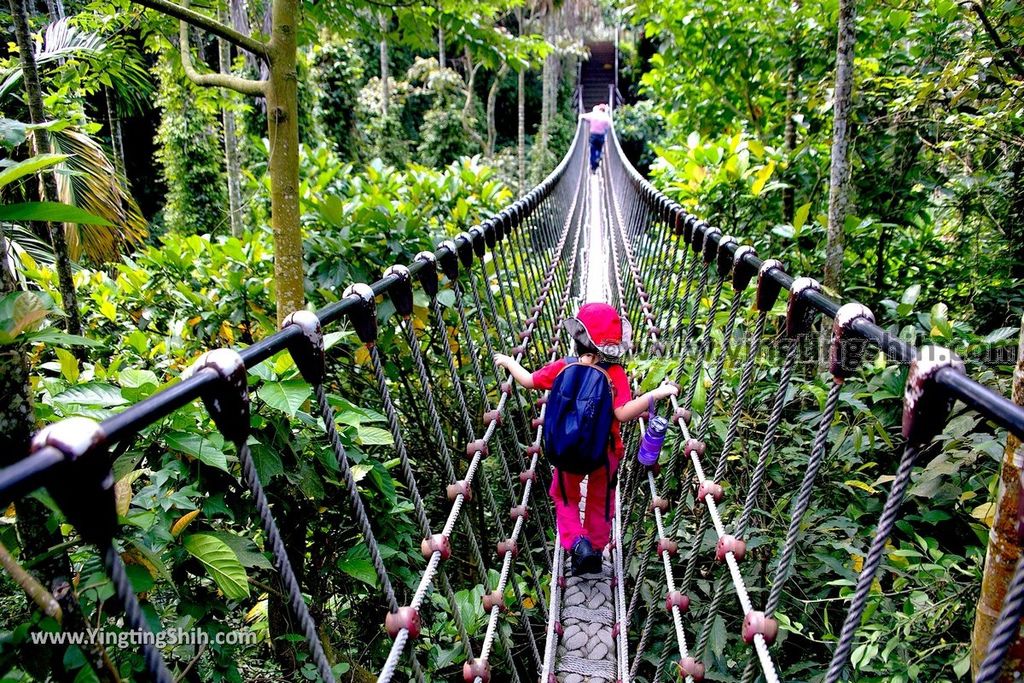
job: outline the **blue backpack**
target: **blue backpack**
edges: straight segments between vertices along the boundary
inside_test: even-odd
[[[586,475],[600,468],[609,466],[608,445],[614,415],[613,402],[613,388],[606,364],[581,364],[576,357],[566,358],[567,365],[557,375],[547,400],[544,424],[544,452],[549,462],[561,472]],[[560,478],[563,499],[566,499],[565,488]]]

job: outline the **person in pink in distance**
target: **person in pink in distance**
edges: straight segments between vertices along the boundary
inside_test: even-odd
[[[550,390],[544,422],[544,454],[555,468],[550,494],[554,502],[561,544],[571,555],[572,573],[576,575],[600,572],[602,565],[601,553],[609,541],[610,523],[614,513],[613,491],[617,468],[625,452],[619,423],[640,417],[652,401],[677,395],[678,388],[670,383],[632,399],[629,380],[622,363],[631,346],[631,328],[614,307],[604,303],[588,303],[581,307],[575,317],[564,320],[563,325],[573,338],[578,356],[556,360],[532,373],[508,355],[494,354],[495,364],[509,371],[518,384],[528,389]],[[584,520],[581,525],[579,510],[582,480],[589,475]]]
[[[612,122],[608,110],[608,105],[603,103],[594,106],[591,112],[581,115],[581,118],[589,122],[590,130],[590,164],[592,173],[595,173],[601,159],[606,136]]]

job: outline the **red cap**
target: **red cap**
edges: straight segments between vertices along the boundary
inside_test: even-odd
[[[575,339],[586,342],[596,348],[604,355],[614,358],[621,358],[631,346],[631,329],[629,323],[621,318],[618,311],[608,304],[595,302],[583,305],[578,311],[575,317],[565,321],[565,326]]]

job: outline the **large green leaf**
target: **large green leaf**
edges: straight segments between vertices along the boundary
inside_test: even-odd
[[[212,531],[207,534],[222,541],[230,547],[244,567],[253,567],[265,569],[273,569],[273,565],[267,558],[256,546],[252,539],[226,531]]]
[[[34,332],[26,333],[22,338],[27,342],[36,342],[58,346],[84,346],[94,348],[102,348],[105,346],[102,342],[77,335],[66,334],[52,327],[48,327]]]
[[[54,308],[53,299],[41,292],[17,291],[6,295],[0,299],[0,344],[8,344],[18,341],[22,341],[19,336],[39,326],[46,317]]]
[[[62,404],[109,407],[124,405],[129,402],[121,394],[120,389],[110,384],[94,381],[72,387],[58,394],[53,397],[54,402]]]
[[[368,549],[362,546],[356,546],[348,551],[343,558],[340,558],[337,565],[339,569],[356,579],[365,583],[373,587],[377,587],[377,577],[372,563],[369,558]]]
[[[206,437],[200,435],[180,432],[172,432],[165,437],[167,444],[171,449],[185,453],[198,459],[205,464],[227,471],[227,456],[221,449],[217,447]]]
[[[15,204],[0,205],[0,221],[33,221],[69,223],[110,227],[115,227],[110,221],[75,206],[58,202],[24,202]]]
[[[258,389],[258,397],[273,408],[294,417],[296,413],[309,398],[311,390],[309,385],[301,380],[285,380],[287,381],[268,382]]]
[[[359,443],[362,445],[392,445],[394,442],[391,432],[382,428],[359,424],[356,426]]]
[[[229,545],[219,538],[209,534],[193,534],[184,537],[183,544],[186,550],[205,567],[215,582],[228,598],[238,600],[250,597],[246,571],[239,559]]]
[[[16,163],[0,170],[0,189],[18,179],[28,175],[33,174],[50,167],[66,159],[68,155],[60,154],[40,154]]]

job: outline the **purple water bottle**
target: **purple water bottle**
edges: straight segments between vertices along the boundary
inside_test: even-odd
[[[668,427],[668,421],[664,418],[654,414],[653,399],[648,410],[649,419],[646,430],[638,450],[638,461],[646,467],[653,467],[658,461]]]

